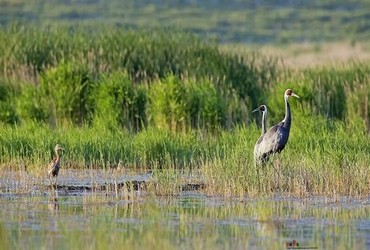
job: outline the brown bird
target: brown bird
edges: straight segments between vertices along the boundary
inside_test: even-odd
[[[60,167],[60,158],[59,151],[64,150],[59,144],[56,144],[55,149],[55,157],[50,163],[48,167],[48,175],[50,183],[51,186],[51,181],[52,177],[55,177],[55,187],[57,184],[57,179]]]

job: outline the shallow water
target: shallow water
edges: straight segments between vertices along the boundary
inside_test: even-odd
[[[308,247],[320,249],[370,249],[370,198],[360,200],[347,198],[334,199],[322,197],[296,198],[281,196],[259,199],[234,199],[203,195],[200,191],[183,192],[176,196],[169,197],[149,195],[141,191],[133,191],[128,195],[105,192],[88,192],[72,193],[61,190],[57,191],[35,188],[37,192],[23,193],[4,189],[5,180],[1,179],[0,183],[3,190],[0,194],[0,240],[5,249],[75,249],[79,248],[98,249],[216,249],[285,249],[286,245],[294,240],[302,247]],[[86,185],[90,183],[88,175],[76,172],[60,178],[59,182],[67,181],[72,185],[80,185],[84,179]],[[141,173],[117,178],[143,179],[148,178],[147,173]],[[108,182],[103,171],[100,177],[103,182]],[[15,186],[20,186],[19,179],[12,182]],[[8,178],[8,183],[12,183]]]

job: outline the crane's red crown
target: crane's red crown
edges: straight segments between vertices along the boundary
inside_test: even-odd
[[[285,93],[285,95],[290,96],[292,95],[293,91],[291,89],[287,89]]]
[[[285,96],[287,97],[291,97],[292,96],[297,98],[301,98],[299,96],[294,93],[293,92],[291,89],[287,89],[285,92]]]

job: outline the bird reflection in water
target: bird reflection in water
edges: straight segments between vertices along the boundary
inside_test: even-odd
[[[54,194],[49,197],[48,203],[48,207],[49,211],[53,214],[58,214],[59,208],[58,194],[56,190]]]

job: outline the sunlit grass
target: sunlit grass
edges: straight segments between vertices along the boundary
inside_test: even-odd
[[[188,133],[177,133],[154,129],[145,130],[135,134],[114,130],[106,130],[91,128],[54,129],[38,125],[14,127],[4,126],[0,137],[2,154],[1,165],[4,170],[9,168],[14,170],[12,178],[19,179],[19,183],[27,183],[27,179],[34,180],[41,184],[46,177],[46,167],[52,156],[52,149],[56,143],[60,143],[66,149],[62,157],[62,171],[66,174],[74,168],[85,170],[96,168],[108,171],[105,178],[116,181],[112,169],[121,161],[125,169],[136,171],[142,169],[153,169],[153,176],[148,185],[148,191],[160,195],[177,195],[185,184],[201,184],[204,192],[215,195],[243,197],[247,195],[253,196],[278,192],[299,196],[320,195],[338,196],[336,195],[365,196],[370,194],[369,178],[370,150],[368,135],[354,126],[350,127],[341,122],[326,121],[322,118],[303,117],[295,116],[288,145],[280,155],[276,155],[265,167],[255,167],[253,157],[253,147],[260,134],[256,127],[239,127],[229,131],[204,134],[198,130]],[[91,186],[99,177],[91,176]],[[28,170],[27,176],[21,174]]]

